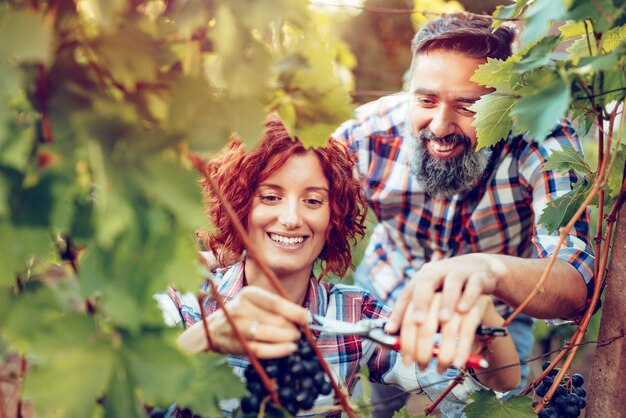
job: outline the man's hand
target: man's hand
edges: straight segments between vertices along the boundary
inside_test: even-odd
[[[438,345],[437,364],[438,373],[442,373],[452,365],[459,368],[464,366],[470,354],[473,347],[477,327],[481,324],[492,326],[501,324],[503,320],[493,308],[493,304],[490,296],[481,295],[475,304],[467,313],[461,314],[454,312],[449,320],[439,328],[439,323],[437,315],[442,299],[442,293],[436,293],[433,297],[426,319],[423,323],[417,324],[409,318],[403,321],[400,340],[401,350],[405,364],[416,362],[421,369],[426,368],[433,356],[434,342],[434,337],[437,332],[441,332],[441,338]],[[409,307],[413,307],[410,302]]]
[[[387,325],[386,330],[392,333],[397,332],[402,324],[402,334],[405,330],[403,325],[413,321],[416,325],[424,324],[428,317],[435,293],[441,291],[441,301],[434,313],[439,322],[444,323],[448,321],[456,311],[461,314],[467,313],[476,303],[480,295],[494,293],[497,284],[507,273],[506,266],[495,257],[485,254],[476,253],[425,263],[404,289],[394,307],[393,313]]]
[[[308,310],[266,290],[251,285],[243,289],[234,299],[227,303],[226,307],[241,334],[257,357],[262,358],[280,358],[297,351],[297,341],[300,337],[300,331],[297,325],[304,325],[310,322]],[[236,337],[222,310],[219,310],[207,317],[211,339],[216,351],[234,354],[244,354],[244,348]],[[208,349],[202,321],[199,321],[179,335],[178,341],[183,350],[189,353],[199,352]]]

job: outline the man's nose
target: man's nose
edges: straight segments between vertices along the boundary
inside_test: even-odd
[[[448,135],[452,134],[456,132],[456,126],[454,118],[451,111],[445,106],[438,109],[431,120],[429,126],[430,129],[438,138],[442,138]]]
[[[282,208],[281,212],[278,219],[280,223],[288,229],[294,229],[302,225],[302,220],[299,212],[299,208],[297,199],[287,199],[285,203]]]

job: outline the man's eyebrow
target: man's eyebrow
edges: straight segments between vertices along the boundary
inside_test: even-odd
[[[432,90],[427,89],[418,87],[413,90],[413,94],[427,95],[432,96],[438,96],[438,93]]]
[[[476,97],[459,97],[455,98],[455,101],[460,102],[472,104],[479,100],[480,98],[480,96]]]
[[[439,97],[439,93],[433,90],[429,89],[418,87],[413,90],[413,94],[419,95],[423,95]],[[479,100],[481,96],[468,96],[470,97],[462,96],[454,97],[454,101],[459,102],[465,103],[472,104]]]

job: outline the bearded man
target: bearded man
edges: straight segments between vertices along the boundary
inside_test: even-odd
[[[505,138],[493,147],[476,151],[477,139],[472,104],[492,91],[470,80],[476,69],[490,58],[505,60],[511,55],[516,30],[505,25],[493,30],[491,18],[469,14],[446,15],[425,25],[413,40],[410,91],[380,98],[357,109],[355,118],[344,123],[333,136],[344,144],[357,160],[357,167],[370,207],[378,221],[355,277],[356,284],[366,288],[395,309],[387,331],[401,330],[402,351],[408,360],[415,360],[423,368],[430,367],[437,324],[449,321],[452,312],[466,313],[481,294],[492,294],[501,304],[501,313],[508,314],[523,301],[536,285],[557,245],[557,233],[551,234],[537,221],[547,203],[571,190],[575,175],[542,170],[543,163],[553,150],[569,147],[582,150],[579,141],[567,121],[555,121],[555,129],[544,141],[536,142],[532,138],[514,137]],[[589,213],[584,213],[569,233],[541,293],[536,296],[509,327],[522,360],[529,359],[533,338],[533,317],[547,319],[574,319],[584,311],[592,288],[594,256],[589,241]],[[397,395],[395,402],[378,405],[374,417],[390,416],[405,402]],[[434,292],[443,292],[437,318],[426,318]],[[439,366],[461,366],[441,351],[438,358]],[[390,396],[374,387],[373,402]],[[522,368],[522,385],[527,373],[527,366]]]

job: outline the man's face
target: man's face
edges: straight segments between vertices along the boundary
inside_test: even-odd
[[[468,109],[471,105],[490,90],[470,80],[477,67],[485,62],[481,59],[471,58],[457,52],[437,50],[417,57],[413,69],[411,84],[411,100],[409,115],[412,138],[409,142],[412,150],[410,164],[412,172],[431,195],[449,196],[470,189],[481,176],[486,168],[490,154],[489,150],[474,151],[477,142],[476,130],[472,125],[475,113]]]

